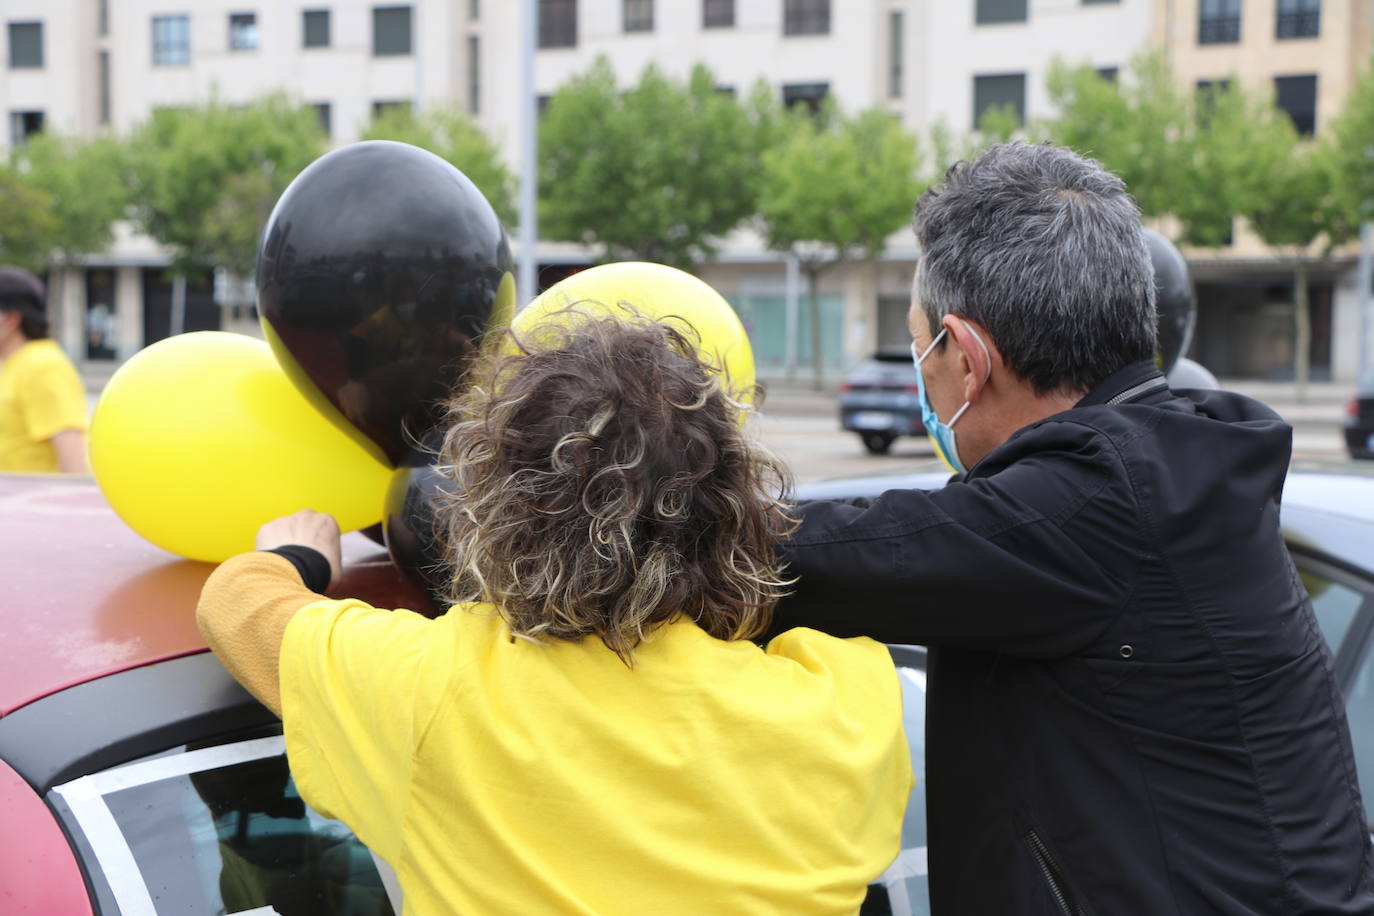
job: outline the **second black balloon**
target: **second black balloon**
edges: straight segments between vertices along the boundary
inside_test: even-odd
[[[314,404],[390,466],[400,465],[413,446],[432,428],[439,415],[436,407],[458,383],[486,332],[507,325],[515,304],[509,245],[496,214],[478,189],[453,165],[417,147],[386,141],[372,141],[345,146],[320,158],[297,177],[279,200],[267,222],[257,268],[258,299],[264,331],[284,369]]]

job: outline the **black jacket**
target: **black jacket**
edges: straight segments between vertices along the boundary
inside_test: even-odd
[[[1173,393],[1149,362],[1120,370],[1071,409],[1023,429],[941,491],[891,491],[868,503],[810,503],[784,553],[800,583],[778,608],[778,624],[929,646],[927,749],[930,883],[933,911],[940,916],[1040,914],[1374,914],[1369,838],[1341,696],[1333,683],[1331,658],[1279,532],[1278,505],[1290,455],[1291,429],[1267,407],[1221,391]]]

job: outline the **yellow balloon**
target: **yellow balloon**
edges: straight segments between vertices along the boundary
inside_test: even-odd
[[[756,371],[748,336],[734,309],[717,291],[693,275],[669,266],[645,262],[622,262],[598,266],[572,275],[545,291],[516,315],[510,326],[517,336],[525,337],[552,313],[574,306],[590,314],[621,315],[618,305],[628,305],[644,315],[690,327],[700,339],[700,348],[709,362],[724,368],[726,391],[739,402],[752,403]]]
[[[281,370],[265,341],[224,332],[196,332],[169,338],[145,348],[119,368],[104,389],[93,414],[89,445],[93,473],[109,504],[132,529],[156,545],[190,559],[215,562],[253,549],[255,532],[263,523],[305,507],[332,514],[347,532],[379,521],[391,472],[311,406]]]

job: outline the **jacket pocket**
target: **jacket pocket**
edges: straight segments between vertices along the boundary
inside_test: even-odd
[[[1055,862],[1046,846],[1035,831],[1031,829],[1026,832],[1024,839],[1051,894],[1063,916],[1085,916],[1085,912],[1073,895],[1063,872]]]

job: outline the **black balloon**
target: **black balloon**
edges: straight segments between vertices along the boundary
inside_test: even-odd
[[[437,468],[437,458],[429,447],[408,453],[401,466],[395,470],[387,493],[383,519],[385,542],[393,562],[415,583],[424,588],[434,602],[436,610],[443,607],[436,594],[444,589],[450,577],[449,567],[444,558],[441,533],[436,520],[436,501],[450,484]],[[433,436],[427,444],[434,444]]]
[[[1163,372],[1168,373],[1190,345],[1196,319],[1196,306],[1193,286],[1187,264],[1178,249],[1166,238],[1153,230],[1146,229],[1145,234],[1154,270],[1158,319],[1158,348],[1156,360]]]
[[[345,146],[318,159],[295,179],[280,198],[267,223],[257,265],[258,302],[264,331],[282,366],[311,401],[377,457],[396,467],[439,419],[438,405],[458,382],[487,330],[505,326],[514,310],[514,286],[508,242],[496,214],[481,193],[459,170],[433,154],[402,143],[371,141]]]

